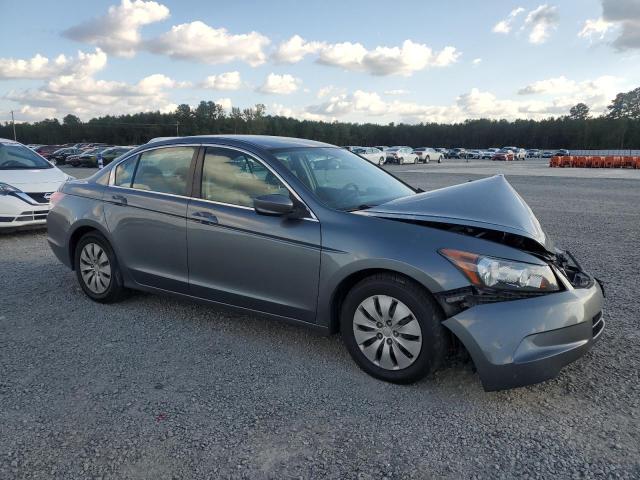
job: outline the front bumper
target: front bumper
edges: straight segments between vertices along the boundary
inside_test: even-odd
[[[465,310],[443,322],[464,345],[471,356],[486,391],[502,390],[541,382],[555,377],[563,367],[574,361],[588,351],[603,331],[604,321],[602,316],[603,292],[597,281],[588,289],[573,289],[533,298],[478,305]]]
[[[50,203],[39,203],[31,199],[29,201],[9,195],[4,195],[0,197],[0,230],[9,230],[40,225],[44,225],[50,208]]]

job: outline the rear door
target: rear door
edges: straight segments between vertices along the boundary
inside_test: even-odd
[[[115,169],[113,179],[103,195],[106,222],[114,240],[114,247],[122,267],[128,270],[135,281],[143,285],[184,293],[188,293],[188,274],[186,232],[186,213],[192,186],[193,172],[198,146],[171,146],[148,150],[119,164]]]
[[[310,213],[304,218],[292,218],[258,214],[253,207],[253,197],[274,193],[289,195],[290,191],[277,175],[253,155],[233,148],[211,146],[206,148],[202,159],[197,168],[195,195],[188,208],[187,236],[189,255],[190,288],[192,295],[228,304],[313,323],[315,319],[320,262],[320,224]]]

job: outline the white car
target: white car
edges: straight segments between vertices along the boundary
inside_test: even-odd
[[[432,160],[434,160],[441,164],[443,157],[444,159],[444,154],[438,151],[433,148],[427,147],[420,147],[415,149],[414,149],[413,153],[417,155],[420,162],[428,163]]]
[[[44,225],[50,208],[50,199],[52,194],[57,191],[60,185],[73,178],[67,175],[42,157],[25,146],[17,142],[0,138],[0,231],[5,230],[37,225]]]
[[[351,151],[356,154],[366,159],[372,163],[379,165],[383,165],[385,162],[385,153],[377,148],[373,147],[351,147]]]

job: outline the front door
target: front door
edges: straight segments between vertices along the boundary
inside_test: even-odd
[[[206,147],[201,166],[201,181],[199,198],[191,199],[187,214],[187,233],[190,288],[193,295],[231,305],[310,322],[315,321],[320,261],[320,223],[312,218],[293,219],[282,216],[269,216],[256,213],[253,207],[253,197],[271,193],[289,194],[288,189],[272,171],[252,155],[228,147]]]

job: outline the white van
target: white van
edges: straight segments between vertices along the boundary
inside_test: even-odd
[[[73,178],[67,175],[45,159],[27,147],[15,141],[0,138],[0,231],[17,228],[45,224],[47,215],[49,211],[51,195],[66,181]]]

